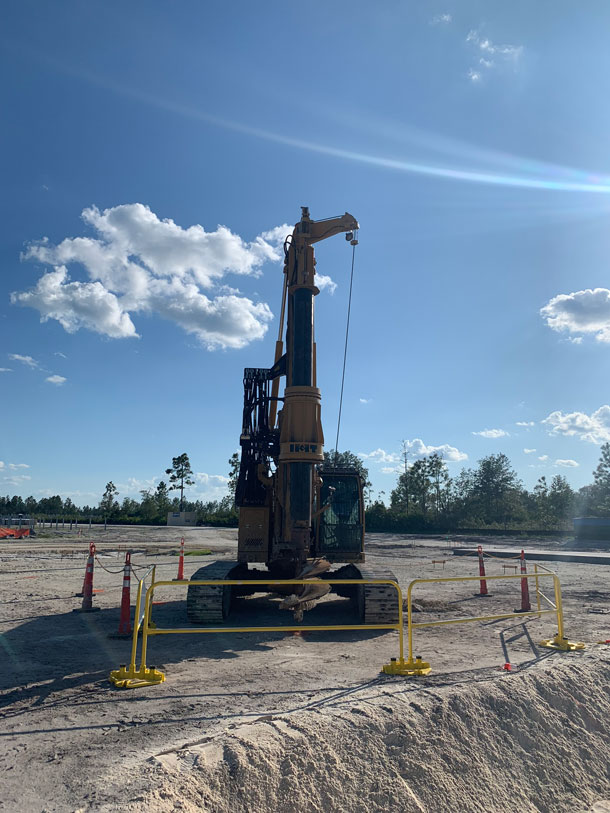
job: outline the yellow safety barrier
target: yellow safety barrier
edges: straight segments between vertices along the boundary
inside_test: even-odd
[[[109,681],[119,688],[136,688],[159,684],[165,681],[165,674],[153,667],[146,667],[148,635],[218,633],[327,631],[342,630],[397,630],[399,634],[399,658],[382,668],[386,674],[410,674],[415,672],[406,671],[408,664],[404,660],[403,601],[401,588],[396,581],[387,579],[316,579],[298,580],[294,579],[242,580],[205,580],[155,581],[156,565],[152,570],[152,582],[144,597],[144,612],[140,614],[143,579],[138,586],[130,663],[110,672]],[[398,622],[388,624],[316,625],[302,625],[230,627],[197,627],[170,629],[157,627],[151,619],[153,594],[158,587],[211,586],[249,586],[310,585],[315,583],[325,584],[358,585],[362,586],[380,584],[393,586],[397,590],[398,610]],[[138,632],[142,628],[142,639],[139,670],[136,665]],[[421,660],[413,666],[420,668]]]
[[[487,581],[529,578],[536,582],[537,609],[518,613],[520,617],[556,614],[558,631],[555,637],[541,641],[539,646],[564,651],[572,651],[585,648],[585,644],[581,642],[570,642],[564,635],[563,613],[560,582],[556,574],[547,570],[540,574],[536,566],[534,573],[527,574],[486,576]],[[413,629],[417,628],[514,618],[514,612],[492,615],[413,623],[412,618],[412,595],[413,587],[418,584],[431,583],[458,582],[479,581],[481,576],[469,576],[467,577],[444,577],[424,579],[416,579],[410,582],[407,591],[408,657],[406,664],[410,671],[403,672],[398,668],[391,673],[412,675],[427,674],[430,670],[430,664],[423,661],[419,656],[413,661]],[[544,577],[553,578],[555,601],[554,603],[539,590],[539,580]],[[541,596],[553,609],[545,610],[541,609]],[[385,666],[383,671],[390,671]]]

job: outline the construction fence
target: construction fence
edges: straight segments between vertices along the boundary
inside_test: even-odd
[[[413,579],[408,586],[406,603],[407,659],[404,658],[404,638],[403,593],[397,581],[389,579],[317,579],[299,580],[295,579],[241,580],[156,580],[156,566],[152,566],[143,579],[139,580],[133,629],[130,663],[110,672],[109,680],[116,686],[122,688],[135,688],[159,684],[165,681],[165,675],[161,670],[147,666],[148,640],[150,636],[180,634],[216,634],[260,632],[303,632],[349,630],[395,630],[398,634],[398,656],[382,667],[383,674],[409,677],[425,675],[431,671],[430,663],[413,654],[413,630],[427,627],[515,618],[514,612],[423,622],[413,622],[412,594],[416,585],[480,581],[478,576]],[[397,606],[397,623],[377,624],[303,625],[160,628],[152,621],[152,609],[155,590],[168,587],[210,586],[214,587],[254,585],[261,587],[261,592],[266,592],[265,588],[290,585],[296,587],[315,583],[341,585],[390,585],[396,590]],[[540,572],[536,569],[534,573],[487,576],[488,581],[522,579],[535,580],[536,609],[523,612],[521,616],[555,615],[557,624],[556,636],[540,641],[540,646],[562,651],[571,651],[584,648],[584,644],[569,641],[565,636],[560,582],[556,574],[550,571]],[[553,580],[554,602],[540,591],[540,579]],[[140,666],[137,662],[138,636],[141,631]],[[150,585],[146,587],[145,579],[150,576]]]

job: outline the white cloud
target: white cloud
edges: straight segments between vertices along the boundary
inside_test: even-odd
[[[141,491],[151,491],[155,489],[161,478],[155,477],[144,479],[140,479],[132,477],[129,477],[125,483],[115,483],[120,496],[130,496],[139,495]]]
[[[66,360],[67,356],[64,353],[57,351],[53,354],[60,357]]]
[[[361,398],[360,397],[359,402],[363,404],[367,404],[371,402],[372,399]]]
[[[8,466],[11,470],[26,469],[31,467],[27,464],[23,463],[14,464],[16,463],[9,463]]]
[[[335,291],[338,286],[332,279],[329,275],[316,274],[314,276],[314,283],[321,291],[326,290],[332,295]]]
[[[447,462],[459,462],[468,459],[468,455],[460,451],[456,448],[447,444],[442,444],[437,446],[427,445],[419,437],[412,440],[404,441],[404,447],[409,458],[418,459],[437,453]],[[402,454],[387,452],[382,449],[377,449],[370,453],[360,453],[359,456],[366,460],[370,460],[377,463],[394,464],[400,463],[402,459]],[[385,473],[391,472],[397,469],[389,467]]]
[[[477,61],[477,68],[471,67],[468,74],[471,81],[480,82],[484,73],[497,69],[511,67],[515,69],[523,53],[523,47],[512,45],[497,45],[488,38],[484,38],[477,30],[471,30],[465,39],[474,50],[474,54]]]
[[[405,443],[408,454],[420,458],[437,452],[447,462],[459,462],[468,459],[468,455],[460,451],[455,447],[446,444],[442,444],[437,446],[431,445],[426,445],[419,437]]]
[[[31,368],[39,368],[39,363],[29,355],[7,354],[10,360],[18,361]]]
[[[360,457],[366,460],[370,460],[377,463],[396,463],[400,461],[400,456],[395,453],[389,453],[382,449],[379,448],[369,453],[359,453]]]
[[[473,435],[477,435],[486,438],[491,439],[495,439],[507,436],[510,434],[504,430],[500,429],[486,429],[481,431],[476,432],[472,432]]]
[[[67,380],[65,377],[58,375],[51,375],[44,380],[54,385],[59,386],[63,385]]]
[[[570,459],[555,459],[555,466],[562,467],[570,468],[574,467],[578,467],[580,464],[574,460]]]
[[[11,368],[0,368],[0,373],[9,372],[13,371],[12,370]]]
[[[197,484],[194,488],[196,492],[195,496],[190,497],[205,501],[222,499],[228,494],[227,486],[229,478],[223,475],[212,475],[201,472],[196,472],[195,479]]]
[[[535,421],[519,421],[515,423],[517,424],[516,425],[520,427],[531,427],[535,425]]]
[[[287,224],[283,224],[269,230],[262,232],[259,238],[263,241],[270,244],[276,248],[276,250],[283,250],[283,246],[286,238],[293,233],[294,226]]]
[[[551,428],[549,433],[555,435],[576,436],[583,440],[597,444],[610,441],[610,405],[603,405],[590,415],[582,412],[564,413],[560,411],[554,411],[541,422]]]
[[[229,478],[223,475],[213,475],[200,472],[194,473],[195,485],[185,488],[185,498],[191,501],[197,500],[208,501],[221,499],[227,495],[227,486]],[[161,478],[167,483],[167,477],[163,478],[155,477],[140,479],[142,478],[129,477],[125,483],[117,483],[121,500],[124,496],[139,497],[141,491],[147,491],[153,494]],[[169,493],[171,498],[179,495],[179,491],[174,490]]]
[[[610,343],[610,290],[606,288],[584,289],[568,294],[560,294],[549,301],[540,311],[548,326],[558,332],[565,331],[569,333],[594,334],[598,342]],[[580,344],[582,340],[582,336],[570,337],[572,343]]]
[[[472,45],[485,54],[497,55],[508,60],[518,60],[523,52],[523,46],[505,45],[496,45],[488,38],[483,38],[477,30],[471,30],[466,37],[466,42],[472,43]]]
[[[538,450],[534,449],[524,448],[523,451],[526,454],[532,454],[536,452]]]
[[[31,480],[31,477],[27,475],[14,475],[3,478],[3,482],[7,485],[17,487],[23,484],[23,483]]]
[[[452,15],[448,13],[443,13],[441,14],[436,14],[430,21],[431,25],[447,24],[451,23],[452,19]]]
[[[54,269],[44,274],[32,289],[11,294],[12,303],[33,307],[40,312],[42,321],[55,318],[69,333],[83,328],[114,338],[138,337],[132,317],[136,313],[156,314],[175,323],[187,332],[195,335],[208,348],[239,348],[265,335],[273,314],[266,303],[256,303],[233,288],[228,289],[223,281],[227,274],[258,276],[263,262],[282,260],[281,245],[293,226],[280,226],[263,233],[248,243],[223,225],[208,233],[199,225],[182,228],[169,219],[162,220],[146,206],[138,203],[117,206],[100,212],[95,206],[84,210],[81,218],[98,233],[96,237],[67,238],[53,246],[46,238],[29,246],[23,258],[53,265]],[[89,276],[89,281],[71,280],[66,266],[72,263],[81,265]],[[317,280],[320,287],[332,291],[337,285],[328,277],[321,275]]]
[[[54,271],[46,273],[39,279],[35,287],[24,292],[11,294],[11,301],[15,304],[25,305],[37,309],[41,315],[41,322],[45,322],[49,319],[56,319],[68,333],[74,333],[82,327],[113,338],[135,337],[138,335],[128,313],[123,310],[117,296],[105,288],[101,282],[70,282],[66,266],[58,266]]]
[[[549,456],[545,454],[538,457],[538,460],[542,461],[540,462],[545,462],[549,460]]]

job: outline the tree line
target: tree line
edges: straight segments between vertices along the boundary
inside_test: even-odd
[[[76,506],[70,497],[63,499],[60,494],[36,500],[32,495],[24,499],[19,496],[0,497],[0,516],[16,518],[21,514],[30,518],[51,519],[59,518],[76,519],[98,523],[108,522],[118,524],[149,524],[158,525],[166,523],[168,513],[182,511],[196,511],[198,524],[229,526],[237,524],[237,514],[234,504],[234,499],[230,492],[219,500],[202,501],[185,499],[185,489],[195,484],[194,477],[188,455],[184,453],[172,458],[172,466],[164,471],[169,481],[161,480],[155,488],[141,490],[139,500],[126,496],[119,500],[120,494],[113,481],[109,481],[97,505]],[[239,468],[238,456],[234,455],[228,463],[235,469],[235,457]],[[180,491],[180,496],[172,496],[171,491]]]
[[[526,490],[506,454],[492,454],[480,459],[476,468],[464,469],[455,477],[450,477],[447,465],[440,454],[434,453],[409,465],[405,457],[403,470],[398,474],[396,486],[391,492],[389,505],[378,499],[367,507],[367,526],[369,530],[436,531],[475,529],[566,531],[572,528],[572,519],[576,516],[610,517],[610,442],[602,445],[599,463],[593,474],[593,482],[575,492],[562,474],[555,474],[550,480],[542,474],[531,491]]]
[[[573,516],[610,517],[610,442],[601,446],[599,463],[593,474],[593,482],[577,491],[573,490],[563,475],[541,476],[531,491],[526,490],[506,454],[494,454],[481,458],[475,468],[465,469],[452,478],[441,454],[435,453],[409,464],[406,457],[387,505],[382,499],[370,499],[371,484],[368,471],[361,458],[351,452],[325,452],[325,465],[354,466],[360,471],[365,489],[367,526],[370,531],[429,532],[468,529],[530,529],[553,531],[569,530]],[[239,455],[230,457],[227,495],[218,500],[188,500],[183,492],[195,482],[186,452],[173,459],[171,468],[167,468],[168,482],[161,480],[155,489],[140,490],[140,500],[125,495],[121,501],[118,490],[112,481],[108,482],[98,505],[78,507],[69,497],[64,499],[59,495],[41,498],[13,496],[0,497],[0,516],[16,517],[20,514],[35,518],[80,518],[98,522],[164,524],[169,511],[196,511],[198,524],[233,526],[237,524],[238,513],[234,505],[235,488],[239,469]],[[171,495],[174,490],[180,492],[180,497]]]

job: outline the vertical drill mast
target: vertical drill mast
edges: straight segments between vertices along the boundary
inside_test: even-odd
[[[316,385],[316,367],[314,333],[314,296],[320,293],[314,282],[315,266],[313,244],[338,233],[351,231],[358,228],[358,222],[348,213],[340,217],[319,221],[310,220],[308,207],[302,207],[302,219],[296,224],[287,248],[284,271],[286,278],[284,289],[287,297],[286,351],[286,384],[283,408],[280,421],[280,447],[278,463],[278,475],[284,496],[284,518],[281,534],[284,549],[289,548],[295,568],[303,564],[309,554],[312,520],[313,493],[315,466],[323,461],[323,435],[321,423],[321,402],[320,391]],[[275,380],[272,394],[277,394],[278,384]]]

